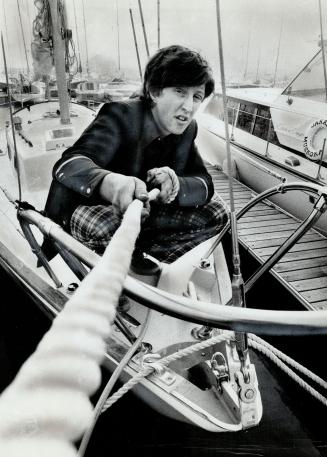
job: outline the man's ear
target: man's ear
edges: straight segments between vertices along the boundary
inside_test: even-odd
[[[154,104],[156,104],[157,100],[157,98],[158,98],[160,94],[160,90],[154,89],[153,90],[149,90],[149,94],[151,99]]]

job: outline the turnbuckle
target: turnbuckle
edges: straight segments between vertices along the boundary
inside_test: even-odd
[[[222,393],[222,382],[228,382],[230,379],[228,365],[226,361],[225,356],[220,352],[215,352],[212,357],[210,361],[210,365],[212,370],[216,378],[218,391]]]

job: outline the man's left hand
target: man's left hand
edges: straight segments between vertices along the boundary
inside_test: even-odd
[[[151,183],[151,184],[160,188],[160,192],[157,198],[157,200],[165,204],[171,203],[176,197],[178,193],[179,189],[179,181],[177,176],[172,168],[166,167],[159,168],[154,168],[148,171],[147,176],[147,182]]]

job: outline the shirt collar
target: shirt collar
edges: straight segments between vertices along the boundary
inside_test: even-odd
[[[181,139],[189,127],[185,131],[182,135],[168,134],[170,135],[163,136],[158,127],[153,116],[150,106],[146,106],[144,118],[143,129],[142,136],[140,140],[142,149],[150,145],[155,139],[160,139],[177,144]]]
[[[145,112],[143,128],[143,132],[141,140],[141,145],[143,148],[147,147],[150,143],[156,139],[160,138],[161,134],[157,125],[155,121],[150,107],[147,107]]]

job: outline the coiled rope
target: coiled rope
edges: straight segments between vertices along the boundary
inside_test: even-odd
[[[60,314],[55,318],[49,331],[45,334],[33,355],[24,363],[12,384],[3,393],[0,399],[0,455],[14,457],[40,457],[46,455],[50,457],[76,457],[77,451],[73,444],[89,426],[93,417],[93,408],[89,398],[99,387],[101,379],[100,365],[105,354],[106,345],[105,341],[111,332],[111,325],[114,319],[116,306],[128,271],[135,242],[140,230],[141,211],[144,204],[136,199],[127,209],[120,227],[116,232],[104,254],[95,267],[86,277]]]

